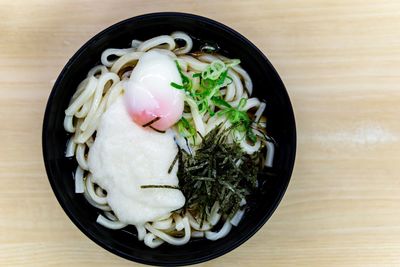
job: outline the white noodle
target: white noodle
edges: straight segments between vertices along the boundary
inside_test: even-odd
[[[195,238],[199,238],[204,237],[204,232],[202,231],[192,231],[191,233],[191,237]]]
[[[90,77],[89,81],[85,88],[82,92],[77,98],[77,99],[72,102],[69,107],[65,110],[65,114],[68,116],[73,116],[81,107],[91,96],[95,90],[97,85],[97,79],[94,77]]]
[[[102,75],[107,72],[108,72],[107,68],[106,67],[102,65],[100,65],[93,67],[88,73],[87,77],[92,77],[97,78],[97,77]]]
[[[229,220],[226,220],[226,221],[223,226],[218,232],[206,231],[205,233],[205,237],[210,240],[212,240],[214,241],[224,237],[229,233],[232,227],[232,226]]]
[[[145,226],[145,228],[156,236],[168,243],[173,245],[177,245],[177,246],[186,244],[190,239],[191,231],[187,216],[186,217],[182,219],[184,226],[184,236],[181,238],[177,238],[169,235],[153,227],[148,223]]]
[[[212,207],[211,210],[210,215],[208,221],[211,225],[216,225],[219,221],[221,217],[221,214],[219,213],[220,207],[219,203],[217,200]]]
[[[191,56],[185,55],[183,56],[179,56],[178,58],[185,61],[190,69],[195,71],[197,72],[201,72],[205,70],[208,65],[209,64],[200,61]]]
[[[186,101],[190,107],[192,116],[195,124],[195,126],[198,132],[203,136],[205,135],[205,127],[201,116],[198,109],[197,105],[194,100],[193,100],[190,98],[186,98]]]
[[[108,219],[100,214],[97,218],[96,222],[110,229],[117,230],[117,229],[121,229],[127,226],[128,225],[119,221],[112,221]]]
[[[240,65],[237,65],[232,67],[234,71],[238,73],[243,79],[244,81],[245,87],[250,95],[252,94],[253,86],[252,80],[251,79],[249,75]],[[229,61],[232,60],[222,55],[218,55],[219,58],[224,61]]]
[[[138,240],[142,241],[143,240],[144,240],[146,234],[146,230],[144,226],[142,225],[135,225],[135,226],[137,230],[138,236]]]
[[[144,242],[147,246],[151,248],[155,248],[159,246],[164,243],[164,241],[157,237],[152,233],[147,233],[144,238]]]
[[[84,193],[84,186],[83,177],[84,173],[83,169],[79,166],[78,166],[75,172],[74,178],[75,180],[75,193]]]
[[[172,218],[169,218],[165,220],[156,221],[152,223],[152,226],[157,229],[161,230],[165,230],[171,228],[172,222]]]
[[[118,221],[118,219],[113,213],[109,211],[105,211],[104,213],[108,219],[110,219],[112,221]]]
[[[178,31],[172,33],[171,36],[174,40],[181,40],[185,41],[185,46],[178,48],[174,50],[174,53],[178,55],[181,54],[185,54],[191,51],[191,50],[193,46],[193,42],[189,35],[183,32]]]
[[[78,86],[70,101],[70,103],[74,102],[77,98],[82,92],[86,87],[89,81],[90,77],[86,77]]]
[[[76,154],[76,159],[80,167],[84,170],[88,171],[89,169],[87,161],[85,154],[86,145],[84,144],[79,144],[77,145]]]
[[[84,103],[82,107],[73,115],[78,118],[82,118],[86,117],[86,116],[88,113],[92,104],[93,97],[90,97],[88,101]]]
[[[272,142],[268,141],[266,142],[267,150],[265,164],[265,166],[270,167],[274,166],[273,165],[274,153],[274,144]]]
[[[114,73],[105,73],[98,78],[98,83],[95,91],[90,109],[86,117],[83,122],[80,126],[81,131],[85,131],[93,119],[98,109],[104,93],[105,87],[107,82],[112,81],[113,85],[114,84],[120,81],[119,76]]]
[[[86,187],[87,191],[94,202],[95,202],[100,205],[104,205],[107,204],[107,197],[105,197],[97,195],[94,189],[94,184],[92,180],[92,176],[90,173],[86,179]]]
[[[253,84],[251,79],[247,72],[242,68],[239,66],[234,66],[233,68],[235,72],[236,72],[241,75],[244,80],[245,86],[249,94],[251,95],[253,90]]]
[[[111,211],[111,208],[107,205],[100,205],[95,202],[91,197],[88,192],[86,187],[85,186],[84,196],[87,201],[93,206],[104,211]]]
[[[108,98],[106,102],[106,109],[108,109],[111,105],[111,104],[115,102],[116,100],[122,93],[124,91],[125,81],[122,81],[114,85],[113,86],[110,90],[110,92]]]
[[[132,40],[131,45],[132,48],[136,51],[137,51],[137,49],[143,42],[139,40]]]
[[[92,135],[85,143],[89,148],[91,147],[94,142],[94,139]]]
[[[131,70],[124,72],[121,76],[121,80],[129,80],[131,73],[132,75],[132,70]]]
[[[170,50],[174,50],[175,46],[175,42],[173,38],[167,35],[160,35],[162,36],[155,37],[148,40],[142,43],[138,46],[137,51],[141,52],[145,52],[153,48],[157,47],[164,48]]]
[[[244,210],[238,210],[235,214],[230,221],[230,223],[234,226],[238,226],[239,222],[240,222],[244,215]]]
[[[66,150],[65,155],[65,157],[73,157],[75,154],[76,147],[76,143],[73,141],[73,137],[71,137],[68,141]]]
[[[204,231],[212,229],[213,225],[211,225],[208,221],[204,221],[202,226],[200,228],[200,223],[196,221],[196,220],[188,211],[186,214],[186,218],[188,218],[190,225],[192,228],[198,231]]]
[[[109,48],[111,49],[107,49],[102,53],[101,58],[101,63],[107,67],[111,67],[114,64],[117,59],[110,61],[108,58],[108,57],[113,56],[120,57],[126,54],[131,52],[135,52],[137,50],[134,48],[121,49],[117,49]]]
[[[143,52],[132,52],[127,54],[126,54],[115,61],[110,70],[112,72],[118,74],[122,68],[130,64],[136,63],[140,57],[142,54],[143,56]]]
[[[75,131],[75,127],[73,125],[73,116],[70,116],[66,115],[64,119],[64,121],[63,125],[65,130],[70,133],[74,133]]]
[[[205,62],[210,63],[217,60],[220,60],[220,58],[218,58],[218,57],[211,54],[208,54],[206,53],[201,55],[197,58],[200,60]]]
[[[182,217],[176,214],[173,215],[173,216],[175,223],[175,228],[178,232],[179,231],[183,230],[185,226],[183,222]]]
[[[246,139],[245,134],[246,133],[239,132],[235,131],[237,132],[234,132],[235,137],[239,142],[240,147],[248,154],[252,154],[260,150],[261,146],[261,142],[258,138],[257,141],[253,144],[249,144]]]
[[[99,186],[98,186],[95,191],[97,195],[101,197],[105,197],[107,195],[103,192],[105,191]]]
[[[261,102],[255,114],[255,120],[254,118],[255,123],[258,123],[259,122],[262,115],[265,109],[266,105],[264,102]]]
[[[187,72],[188,68],[188,64],[185,60],[180,58],[177,58],[175,59],[182,70],[182,71]]]

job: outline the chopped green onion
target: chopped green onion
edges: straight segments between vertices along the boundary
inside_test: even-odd
[[[196,89],[193,88],[191,79],[185,75],[177,61],[175,61],[178,70],[182,80],[182,85],[171,83],[171,86],[180,90],[185,90],[189,97],[190,97],[196,102],[200,114],[203,115],[207,113],[212,117],[216,115],[220,116],[224,116],[234,125],[236,130],[241,132],[245,132],[248,139],[252,141],[256,140],[257,138],[249,129],[251,121],[246,111],[243,111],[247,103],[247,98],[241,98],[237,106],[238,107],[233,107],[221,97],[220,89],[233,82],[232,78],[228,76],[228,69],[240,64],[240,60],[235,59],[225,62],[220,60],[216,60],[212,62],[200,73],[196,73],[191,76],[194,78],[200,78],[200,86]],[[178,130],[182,136],[195,139],[196,134],[195,129],[189,122],[182,120],[178,122]],[[221,110],[215,112],[211,105],[214,105]]]
[[[224,107],[231,108],[232,106],[227,102],[221,98],[219,97],[212,97],[211,99],[214,104],[219,107]]]
[[[185,87],[181,85],[177,84],[173,82],[171,82],[170,85],[175,88],[178,89],[183,90],[181,89],[185,89]]]

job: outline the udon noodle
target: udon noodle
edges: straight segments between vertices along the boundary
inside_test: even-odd
[[[86,78],[79,84],[71,99],[68,107],[65,111],[64,127],[67,132],[71,134],[66,149],[65,157],[75,157],[78,164],[74,176],[76,193],[82,193],[88,202],[93,206],[102,211],[96,221],[103,226],[112,229],[120,229],[128,225],[119,221],[108,204],[107,199],[107,192],[94,183],[88,165],[87,155],[96,137],[96,132],[103,114],[124,92],[126,83],[133,69],[141,56],[147,51],[156,50],[171,56],[177,61],[183,73],[191,77],[195,73],[204,71],[210,63],[215,61],[232,62],[232,60],[217,53],[192,52],[193,44],[192,38],[184,32],[175,32],[170,35],[163,35],[144,41],[133,40],[130,48],[118,49],[111,48],[104,51],[101,56],[101,64],[92,68],[88,73]],[[198,219],[188,211],[178,211],[167,214],[155,221],[150,221],[142,226],[136,226],[138,239],[143,240],[146,245],[152,248],[156,247],[165,242],[174,245],[182,245],[187,243],[191,237],[196,238],[204,237],[210,240],[217,240],[227,235],[233,226],[237,226],[244,214],[244,209],[240,208],[232,218],[224,218],[219,212],[219,203],[215,202],[208,217],[201,224]],[[267,105],[251,95],[253,90],[253,83],[248,73],[237,63],[231,67],[227,72],[232,81],[221,90],[221,94],[226,102],[233,106],[238,106],[241,98],[248,98],[242,111],[253,111],[254,121],[266,127],[266,121],[262,115]],[[201,136],[204,136],[218,125],[228,128],[230,124],[224,117],[201,115],[198,107],[192,99],[186,97],[185,102],[186,107],[183,117],[193,121],[197,134],[195,142],[201,143]],[[265,166],[272,167],[274,151],[274,144],[269,140],[258,138],[254,143],[250,143],[237,132],[240,147],[249,155],[264,147],[266,152],[265,161]],[[189,152],[193,149],[194,144],[192,140],[187,141],[177,134],[175,138],[177,144],[180,148]],[[199,78],[193,78],[193,87],[199,86]],[[261,136],[262,132],[254,131],[254,135]],[[244,198],[240,204],[242,208],[246,203]],[[211,105],[209,109],[214,110],[215,106]],[[216,224],[221,226],[215,231]],[[185,43],[182,47],[177,44]]]

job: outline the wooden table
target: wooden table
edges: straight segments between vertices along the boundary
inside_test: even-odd
[[[86,40],[109,25],[135,15],[157,11],[182,11],[203,15],[225,23],[248,37],[267,55],[282,77],[290,94],[296,115],[298,131],[298,151],[296,164],[291,183],[281,204],[269,222],[252,238],[238,249],[203,266],[400,266],[400,5],[399,1],[348,0],[268,1],[174,1],[43,1],[1,0],[0,6],[0,266],[136,266],[104,250],[88,239],[69,220],[54,197],[44,170],[41,151],[41,131],[44,108],[54,81],[65,63]]]

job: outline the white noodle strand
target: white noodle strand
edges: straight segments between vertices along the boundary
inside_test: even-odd
[[[85,88],[82,92],[77,98],[77,99],[72,102],[69,107],[65,110],[65,114],[68,116],[73,116],[82,106],[91,96],[94,92],[96,88],[97,84],[97,79],[94,77],[90,77],[89,81]]]
[[[111,49],[107,49],[102,53],[101,58],[101,63],[107,67],[111,67],[114,64],[117,59],[115,59],[111,61],[108,59],[111,55],[112,56],[120,57],[126,54],[131,52],[135,52],[137,50],[134,48],[121,49],[117,49],[109,48]]]
[[[68,141],[66,150],[65,155],[65,157],[73,157],[75,154],[76,147],[76,143],[73,141],[73,137],[71,137]]]
[[[64,119],[63,125],[65,130],[70,133],[74,133],[75,132],[75,128],[73,124],[73,116],[70,116],[66,115]]]
[[[83,169],[79,166],[78,166],[75,172],[75,177],[74,175],[75,183],[75,193],[84,193],[84,184],[83,177],[84,173]]]
[[[175,40],[181,40],[185,41],[185,46],[178,48],[174,50],[174,53],[178,55],[185,54],[191,51],[193,46],[193,42],[189,35],[186,34],[186,33],[178,31],[171,33],[171,37]]]
[[[222,238],[226,236],[230,231],[232,227],[232,225],[229,220],[226,220],[226,221],[223,226],[218,232],[206,231],[205,233],[205,237],[210,240],[212,240],[214,241]]]
[[[244,215],[244,210],[238,210],[235,214],[230,221],[230,223],[234,226],[238,226],[239,222],[240,222]]]
[[[272,142],[268,141],[266,143],[267,151],[266,155],[265,166],[270,167],[274,166],[273,165],[274,153],[275,150],[274,145]]]
[[[77,145],[76,154],[76,159],[80,167],[84,170],[88,171],[89,169],[87,161],[85,154],[86,145],[84,144],[79,144]]]
[[[92,180],[92,176],[90,173],[86,179],[86,187],[87,191],[92,199],[94,201],[98,204],[100,205],[104,205],[107,204],[107,197],[103,197],[96,194],[94,187],[94,184]]]
[[[152,233],[147,233],[144,238],[144,242],[147,246],[151,248],[155,248],[159,246],[165,242]]]
[[[185,61],[188,66],[188,70],[189,69],[193,70],[197,72],[201,72],[205,70],[207,68],[208,64],[200,61],[191,56],[185,55],[183,56],[179,56],[178,58]]]
[[[191,233],[189,222],[187,217],[186,217],[182,219],[184,226],[184,236],[181,238],[177,238],[169,235],[153,227],[148,223],[146,223],[145,228],[156,236],[168,243],[173,245],[177,245],[178,246],[186,244],[190,239]]]
[[[98,81],[96,89],[94,94],[92,103],[89,111],[86,117],[80,127],[81,130],[84,131],[86,130],[88,126],[92,121],[98,109],[104,93],[106,83],[110,81],[114,84],[120,81],[119,76],[114,73],[105,73],[98,78]]]
[[[100,214],[97,218],[96,222],[103,226],[108,228],[111,229],[116,230],[121,229],[127,226],[128,225],[119,221],[112,221],[108,219]]]
[[[118,74],[122,68],[130,64],[136,63],[143,54],[142,52],[132,52],[127,54],[126,54],[121,57],[117,60],[115,61],[110,70],[112,72]]]
[[[142,225],[135,225],[135,226],[137,230],[138,236],[138,240],[143,241],[145,237],[146,233],[146,230],[144,226]]]

